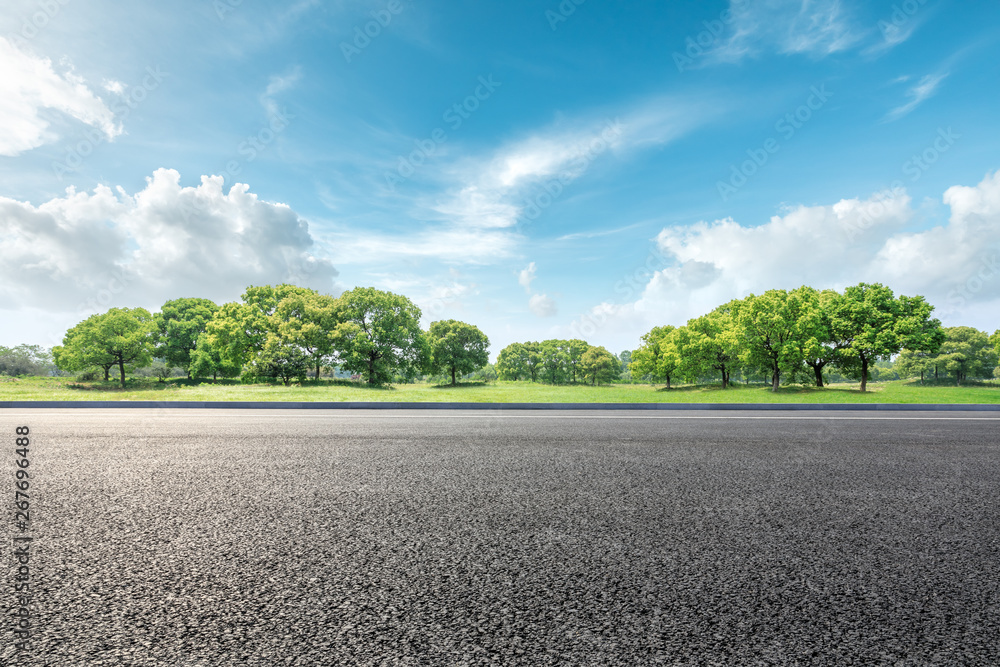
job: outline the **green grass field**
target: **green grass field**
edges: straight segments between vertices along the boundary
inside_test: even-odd
[[[868,393],[860,393],[857,384],[836,384],[824,388],[787,386],[775,395],[764,385],[734,386],[724,390],[718,385],[681,386],[668,390],[659,385],[617,385],[593,387],[585,385],[557,386],[526,382],[466,383],[455,387],[426,384],[407,384],[373,388],[345,381],[310,381],[290,386],[263,384],[247,385],[232,381],[198,383],[182,379],[172,379],[164,383],[153,380],[129,380],[124,391],[114,382],[79,382],[72,378],[35,377],[31,378],[0,378],[0,401],[37,400],[274,401],[299,401],[518,402],[586,403],[590,402],[791,403],[1000,403],[1000,384],[981,384],[959,387],[938,384],[922,386],[916,381],[898,381],[878,384],[870,383]]]

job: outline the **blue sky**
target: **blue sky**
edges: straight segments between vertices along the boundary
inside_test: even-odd
[[[259,2],[232,0],[122,5],[100,0],[14,0],[0,15],[0,198],[0,344],[58,344],[67,327],[109,306],[158,306],[181,295],[235,301],[246,285],[291,281],[333,293],[367,284],[405,294],[423,308],[425,321],[454,318],[480,325],[498,350],[513,341],[579,337],[617,352],[633,348],[652,325],[681,323],[729,299],[774,288],[839,288],[865,280],[928,296],[945,324],[1000,328],[1000,134],[999,130],[1000,8],[995,2],[742,0],[737,2],[416,2],[412,0]]]

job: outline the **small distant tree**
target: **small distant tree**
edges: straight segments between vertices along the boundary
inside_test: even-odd
[[[990,378],[998,362],[998,356],[986,333],[971,327],[959,326],[944,329],[945,339],[934,361],[944,367],[946,371],[954,376],[958,386],[970,378]]]
[[[603,347],[589,347],[581,356],[580,369],[583,377],[590,380],[591,385],[596,385],[602,382],[610,383],[619,378],[621,369],[620,360]]]
[[[38,345],[22,344],[14,347],[9,347],[0,346],[0,374],[12,376],[25,375],[47,375],[53,366],[52,353]]]
[[[633,377],[642,378],[648,375],[654,381],[660,379],[665,380],[667,389],[671,387],[671,377],[676,374],[680,366],[680,358],[675,344],[676,336],[676,328],[670,325],[655,327],[641,337],[642,343],[640,347],[632,352],[629,367]]]
[[[431,323],[427,337],[430,347],[431,373],[449,372],[452,386],[457,385],[457,376],[471,373],[487,365],[489,361],[489,339],[478,327],[455,320],[447,320]]]

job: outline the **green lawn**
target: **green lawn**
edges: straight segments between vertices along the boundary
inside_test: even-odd
[[[71,378],[37,378],[0,378],[0,401],[37,400],[285,401],[513,402],[587,402],[802,403],[1000,403],[1000,385],[986,384],[958,387],[938,384],[922,386],[916,381],[899,381],[869,385],[869,393],[860,393],[857,384],[837,384],[824,388],[787,386],[775,395],[768,386],[735,386],[723,391],[719,385],[682,386],[667,390],[661,386],[635,385],[589,386],[585,385],[557,386],[526,382],[468,383],[456,387],[416,384],[373,388],[344,381],[310,381],[289,387],[265,384],[246,385],[233,381],[197,383],[183,379],[173,379],[163,383],[153,380],[129,380],[125,391],[113,382],[78,382]]]

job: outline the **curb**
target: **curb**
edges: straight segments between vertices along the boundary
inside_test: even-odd
[[[124,401],[0,401],[0,409],[33,408],[83,408],[238,409],[351,410],[355,409],[376,410],[463,410],[658,410],[803,411],[1000,411],[1000,404],[899,404],[877,403],[854,404],[846,403],[829,404],[779,403],[756,404],[740,403],[480,403],[458,402],[293,402],[259,401],[232,402],[218,401]]]

